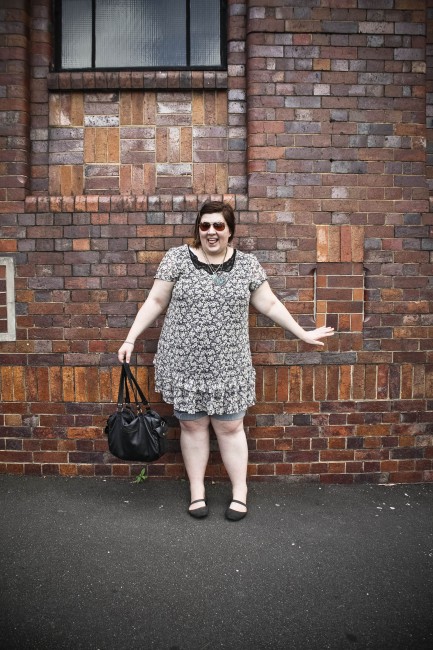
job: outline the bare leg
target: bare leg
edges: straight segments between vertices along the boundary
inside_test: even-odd
[[[209,456],[209,417],[206,416],[197,420],[180,420],[181,434],[180,442],[184,463],[190,484],[191,498],[191,502],[199,499],[203,499],[205,495],[204,478]],[[202,507],[205,505],[199,502],[190,507],[191,510]]]
[[[243,419],[228,421],[218,420],[211,418],[212,423],[217,439],[222,459],[232,484],[233,498],[246,504],[247,492],[247,478],[248,448],[243,423]],[[234,510],[245,512],[246,508],[241,505],[233,502],[230,507]]]

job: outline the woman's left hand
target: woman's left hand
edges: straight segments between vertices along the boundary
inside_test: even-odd
[[[322,346],[325,344],[319,339],[326,337],[333,336],[334,332],[334,328],[324,326],[311,331],[305,331],[305,335],[300,339],[309,344],[314,345],[318,345]]]

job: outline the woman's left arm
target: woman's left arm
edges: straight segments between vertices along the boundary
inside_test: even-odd
[[[277,324],[293,333],[297,337],[301,340],[312,345],[325,345],[319,339],[334,335],[334,328],[325,326],[309,331],[304,330],[293,318],[289,312],[272,291],[267,281],[264,281],[251,295],[251,303],[258,311],[271,319]]]

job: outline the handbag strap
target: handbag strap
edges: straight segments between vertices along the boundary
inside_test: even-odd
[[[130,394],[128,386],[128,383],[125,378],[124,386],[125,392],[125,396],[124,403],[129,405],[131,402]]]
[[[132,372],[129,364],[123,361],[122,366],[122,373],[121,378],[123,377],[127,390],[128,388],[128,380],[134,395],[135,399],[138,409],[139,407],[139,399],[138,401],[137,392],[143,405],[148,409],[150,405]]]
[[[118,410],[122,410],[121,409],[124,403],[124,396],[125,398],[125,403],[130,403],[130,397],[128,387],[126,380],[126,371],[122,363],[121,373],[119,383],[117,403]]]
[[[126,370],[122,367],[119,384],[117,403],[118,407],[118,410],[120,410],[124,404],[129,405],[131,404],[131,400],[130,393],[128,386],[127,375]]]

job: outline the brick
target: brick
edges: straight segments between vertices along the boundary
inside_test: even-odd
[[[316,238],[317,244],[317,262],[328,262],[328,248],[329,226],[317,226]]]

